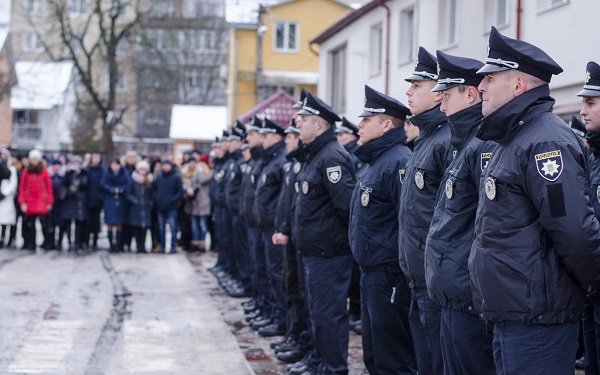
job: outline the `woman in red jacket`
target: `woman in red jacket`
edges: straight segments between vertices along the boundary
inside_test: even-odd
[[[21,209],[24,215],[24,224],[25,228],[23,249],[36,250],[36,235],[35,222],[38,218],[41,225],[44,238],[43,248],[49,248],[48,243],[49,238],[47,234],[48,226],[48,214],[54,203],[52,184],[47,170],[42,160],[42,155],[40,151],[35,149],[29,152],[29,164],[22,174],[19,188],[18,201]]]

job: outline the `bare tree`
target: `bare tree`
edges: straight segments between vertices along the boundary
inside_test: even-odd
[[[37,30],[38,34],[48,57],[54,61],[69,61],[73,62],[84,95],[97,113],[97,119],[101,124],[101,135],[103,151],[112,156],[114,152],[113,133],[123,114],[125,109],[117,103],[117,86],[121,68],[117,53],[119,45],[128,38],[142,17],[141,0],[92,0],[79,4],[85,4],[89,7],[82,17],[72,18],[69,0],[47,0],[47,8],[51,18],[48,22],[52,25],[50,30]]]

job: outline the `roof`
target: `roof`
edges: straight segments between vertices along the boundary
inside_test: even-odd
[[[380,5],[381,0],[374,0],[370,1],[360,8],[355,10],[332,25],[311,41],[309,42],[312,44],[321,44],[332,37],[345,28]],[[384,0],[382,1],[386,2],[389,0]]]
[[[298,84],[305,85],[316,85],[318,82],[319,74],[315,72],[291,71],[263,70],[262,73],[264,80],[266,84],[280,85],[287,84],[292,84],[296,85]]]
[[[297,1],[298,0],[280,0],[269,6],[267,6],[265,7],[272,8],[284,5]],[[334,2],[346,7],[351,8],[351,5],[349,1],[339,0],[329,0],[333,2]]]
[[[209,106],[187,105],[173,105],[172,110],[169,138],[173,139],[205,141],[212,141],[216,137],[221,135],[223,130],[227,128],[228,122],[227,107],[223,106]]]
[[[253,108],[239,117],[238,119],[243,123],[249,122],[252,117],[256,115],[260,116],[264,116],[277,123],[283,127],[287,127],[295,111],[292,107],[296,102],[297,100],[283,90],[279,90],[273,95],[257,105]]]
[[[12,88],[11,97],[11,107],[15,109],[48,110],[64,103],[66,96],[67,90],[72,81],[73,62],[31,62],[21,61],[15,63],[15,69],[17,77],[17,85]]]

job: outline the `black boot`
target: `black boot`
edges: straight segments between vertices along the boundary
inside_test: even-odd
[[[124,239],[123,232],[122,230],[118,230],[117,228],[116,233],[116,251],[119,252],[123,252]]]
[[[108,232],[109,248],[109,252],[113,253],[116,249],[115,245],[113,231],[109,227]]]

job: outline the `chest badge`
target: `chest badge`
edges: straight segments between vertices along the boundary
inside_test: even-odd
[[[424,187],[425,182],[424,181],[424,176],[422,172],[418,171],[415,175],[415,183],[418,188],[422,190]]]
[[[597,193],[596,191],[597,195],[597,197],[599,204],[600,202],[600,186],[597,187]]]
[[[230,176],[230,180],[234,180],[235,178],[235,172],[231,172]]]
[[[299,183],[297,182],[294,183],[294,188],[296,193],[299,193],[300,189],[299,187]]]
[[[254,185],[255,183],[255,175],[251,175],[250,179],[252,184]]]
[[[267,175],[262,175],[261,180],[262,184],[265,184],[267,179]]]
[[[453,195],[453,181],[451,180],[447,180],[445,186],[445,191],[447,199],[452,199]]]
[[[308,194],[309,189],[309,185],[307,181],[303,181],[302,186],[302,192],[304,195]]]
[[[301,168],[301,164],[299,163],[295,163],[293,167],[293,171],[296,175],[297,174],[300,172]]]
[[[363,191],[361,195],[361,205],[364,207],[368,206],[370,198],[370,195],[368,191]]]
[[[494,178],[488,177],[485,182],[485,191],[486,195],[489,200],[494,200],[496,196],[496,186]]]

